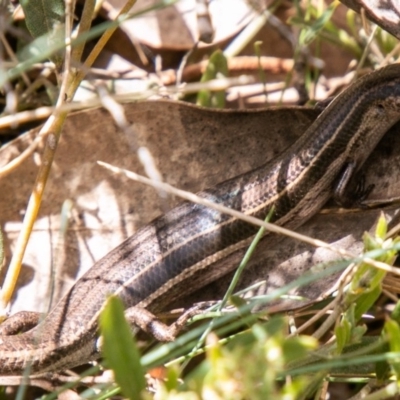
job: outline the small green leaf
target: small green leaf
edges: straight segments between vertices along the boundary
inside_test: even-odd
[[[397,353],[400,352],[400,328],[398,324],[394,321],[389,319],[385,322],[385,326],[384,328],[387,334],[389,342],[390,348],[390,350]]]
[[[335,0],[324,12],[320,17],[316,19],[314,23],[307,29],[303,29],[300,34],[299,39],[299,43],[303,45],[308,45],[313,42],[328,22],[332,16],[332,15],[339,3],[337,0]]]
[[[143,399],[142,393],[146,385],[143,368],[140,362],[140,356],[135,342],[132,337],[130,328],[124,317],[124,309],[121,300],[117,297],[110,297],[105,307],[100,316],[100,325],[103,342],[102,350],[107,366],[114,371],[116,381],[120,386],[122,391],[125,396],[132,400]]]
[[[380,239],[383,241],[385,238],[387,231],[387,227],[388,227],[386,219],[383,213],[381,213],[379,217],[375,232],[375,234],[376,238]]]
[[[376,239],[376,238],[372,236],[367,232],[366,231],[363,235],[363,242],[365,251],[371,251],[375,249],[379,248],[379,244]]]
[[[391,319],[395,320],[398,324],[400,321],[400,301],[398,301],[395,306],[392,312],[391,313]]]
[[[335,329],[335,334],[337,342],[337,350],[338,354],[342,353],[343,350],[345,346],[349,343],[351,336],[351,325],[348,319],[344,317],[343,317],[340,323]]]
[[[355,321],[358,321],[362,316],[364,314],[369,310],[379,297],[381,293],[381,284],[377,284],[371,289],[360,295],[361,296],[357,299],[355,313]],[[383,281],[384,274],[378,274],[383,275],[382,279]],[[376,271],[379,272],[385,272],[383,271]]]
[[[201,79],[201,82],[206,82],[220,77],[224,77],[228,76],[228,69],[227,60],[221,50],[217,50],[211,55],[206,69]],[[225,105],[225,91],[220,91],[212,92],[208,90],[200,90],[197,96],[196,104],[201,106],[219,108],[223,108]]]
[[[55,25],[64,23],[65,5],[63,0],[42,0],[38,1],[26,0],[19,0],[24,12],[26,24],[30,32],[34,38],[42,36],[52,31]]]
[[[43,38],[41,47],[49,46],[51,48],[58,47],[60,42],[65,43],[65,30],[64,25],[65,5],[63,0],[42,0],[38,1],[26,0],[21,0],[20,3],[24,11],[26,24],[29,31],[34,38]],[[49,57],[59,68],[62,64],[63,60],[63,54],[60,52],[55,52]],[[40,52],[40,47],[38,49]]]

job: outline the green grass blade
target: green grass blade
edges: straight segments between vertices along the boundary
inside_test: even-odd
[[[135,342],[132,337],[130,328],[124,317],[124,309],[121,300],[116,297],[110,297],[100,317],[100,324],[103,341],[102,349],[107,366],[114,371],[116,381],[120,386],[122,391],[126,397],[133,400],[143,398],[143,391],[146,385],[144,375],[144,371],[140,362],[140,355]]]

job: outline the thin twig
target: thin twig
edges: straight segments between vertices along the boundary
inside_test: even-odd
[[[154,181],[141,175],[111,165],[98,160],[98,164],[115,173],[124,175],[128,178],[151,186],[194,203],[209,207],[215,210],[242,220],[254,225],[262,227],[271,232],[284,235],[311,245],[315,247],[319,247],[331,250],[341,256],[371,265],[387,272],[391,272],[396,275],[400,275],[400,269],[379,261],[373,259],[369,257],[355,255],[348,251],[340,248],[337,248],[326,242],[303,235],[286,228],[270,223],[265,222],[259,219],[242,213],[238,211],[210,201],[194,194],[174,187],[164,182]]]

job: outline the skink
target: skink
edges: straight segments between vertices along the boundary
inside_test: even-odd
[[[0,336],[0,375],[21,375],[28,364],[33,375],[70,368],[98,357],[97,341],[99,313],[108,295],[116,294],[122,299],[126,309],[132,307],[157,312],[181,296],[189,293],[230,272],[236,265],[225,262],[228,257],[244,252],[258,229],[242,221],[198,205],[184,203],[140,230],[95,264],[71,289],[38,326],[19,336]],[[208,190],[201,192],[200,196],[250,215],[264,219],[270,209],[274,206],[273,223],[294,229],[318,212],[331,196],[341,198],[352,175],[364,162],[388,129],[400,119],[400,64],[395,64],[364,76],[337,97],[324,111],[297,142],[274,160],[254,170],[224,182]]]

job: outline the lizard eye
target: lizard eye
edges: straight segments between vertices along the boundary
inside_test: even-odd
[[[378,103],[378,105],[377,103],[375,107],[376,113],[379,117],[380,116],[385,113],[385,108],[383,104],[382,103]]]

